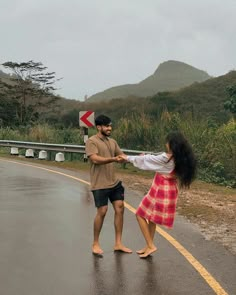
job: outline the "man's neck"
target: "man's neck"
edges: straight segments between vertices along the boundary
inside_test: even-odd
[[[108,137],[99,132],[98,134],[97,132],[97,136],[101,139],[104,140],[108,139]]]

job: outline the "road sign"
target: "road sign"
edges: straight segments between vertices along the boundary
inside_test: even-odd
[[[80,111],[79,113],[80,127],[93,127],[95,125],[94,122],[94,112],[92,111]]]

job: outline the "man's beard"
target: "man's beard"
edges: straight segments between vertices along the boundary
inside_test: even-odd
[[[101,131],[101,134],[107,137],[110,137],[111,133],[108,134],[103,131]]]

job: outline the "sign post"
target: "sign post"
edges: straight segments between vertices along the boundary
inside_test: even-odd
[[[80,111],[79,114],[79,119],[80,127],[82,128],[84,137],[84,142],[85,144],[88,138],[88,128],[94,127],[95,123],[94,122],[94,112],[92,111]],[[84,162],[87,162],[87,156],[85,152],[84,157]]]

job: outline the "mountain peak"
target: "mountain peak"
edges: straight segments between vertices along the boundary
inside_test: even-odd
[[[145,97],[153,95],[159,92],[166,91],[173,91],[190,85],[196,82],[202,82],[210,78],[210,77],[206,72],[193,67],[183,62],[173,60],[169,60],[164,62],[160,64],[155,72],[151,75],[142,81],[136,84],[129,84],[117,86],[108,89],[94,95],[88,98],[89,101],[106,101],[115,98],[125,98],[129,96]]]
[[[208,76],[209,79],[209,75],[205,72],[194,67],[186,63],[180,61],[172,60],[168,60],[160,64],[154,73],[154,75],[155,75],[161,72],[166,72],[166,71],[170,72],[174,72],[175,73],[181,71],[181,72],[192,71],[190,72],[195,71],[199,72],[204,73]]]

